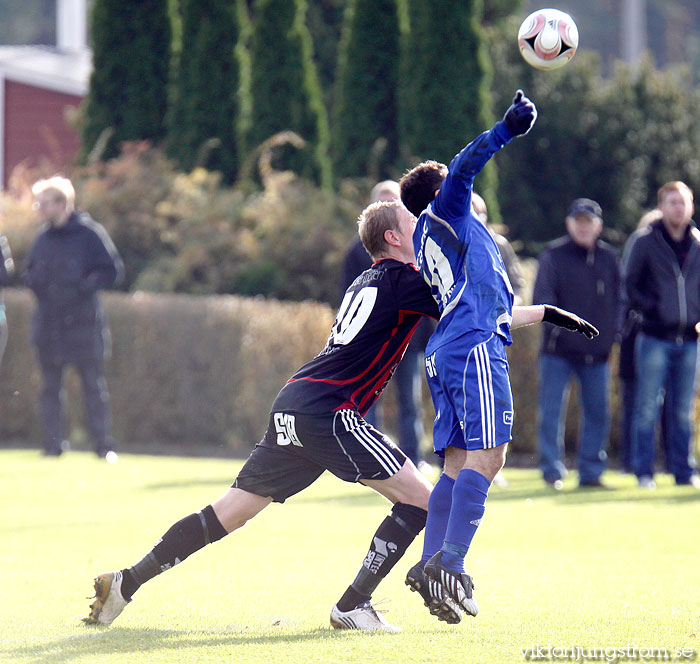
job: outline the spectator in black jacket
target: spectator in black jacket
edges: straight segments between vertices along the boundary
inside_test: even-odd
[[[602,228],[602,211],[597,202],[583,198],[572,202],[566,218],[567,235],[551,243],[540,256],[538,273],[533,294],[533,304],[549,303],[573,312],[591,322],[600,332],[599,336],[582,344],[574,333],[548,325],[544,326],[540,359],[539,418],[539,444],[540,466],[545,481],[559,491],[567,471],[563,460],[565,415],[570,380],[574,374],[579,381],[583,413],[578,452],[579,487],[602,486],[600,477],[606,466],[606,449],[610,426],[609,395],[610,375],[608,359],[619,325],[621,279],[618,258],[614,249],[599,239]]]
[[[37,302],[33,323],[32,340],[36,346],[43,379],[40,402],[44,431],[44,454],[57,457],[68,446],[65,440],[62,388],[64,369],[69,364],[75,365],[81,377],[84,395],[86,420],[97,454],[112,463],[117,459],[110,430],[109,397],[103,373],[103,361],[108,334],[98,295],[98,290],[111,288],[121,279],[123,272],[122,262],[107,232],[87,214],[74,209],[75,193],[71,181],[60,176],[36,182],[32,189],[35,199],[34,206],[43,225],[30,250],[26,265],[25,280],[36,296]]]
[[[626,292],[631,307],[641,318],[641,328],[635,342],[636,385],[633,465],[641,488],[654,489],[655,425],[658,418],[662,394],[665,388],[670,411],[668,423],[669,449],[668,464],[677,484],[700,488],[700,482],[692,452],[694,437],[694,406],[697,394],[697,329],[700,319],[700,234],[691,219],[694,210],[692,190],[682,181],[668,182],[659,189],[657,199],[662,218],[631,236],[625,255],[624,271]]]
[[[634,470],[632,451],[635,424],[634,407],[636,395],[636,371],[634,353],[635,341],[640,328],[641,316],[638,312],[629,307],[629,302],[625,299],[626,310],[625,319],[622,325],[619,350],[619,375],[621,390],[621,404],[622,408],[620,424],[620,462],[622,472],[633,474]],[[667,470],[669,467],[669,457],[668,434],[670,409],[668,395],[665,395],[663,408],[657,429],[657,437],[664,454]],[[641,229],[662,218],[662,212],[657,208],[645,213],[640,219],[637,225],[637,229]],[[623,252],[623,266],[630,247],[636,237],[634,233],[628,241]]]
[[[1,364],[8,337],[8,331],[3,294],[3,287],[11,283],[14,273],[14,265],[8,242],[4,235],[0,234],[0,364]]]

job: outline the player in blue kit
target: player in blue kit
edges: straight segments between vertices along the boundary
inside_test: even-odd
[[[402,201],[419,220],[414,235],[417,265],[441,310],[440,321],[426,348],[426,374],[435,408],[434,441],[436,453],[445,457],[444,470],[430,497],[422,560],[409,571],[406,582],[413,590],[424,590],[427,579],[438,583],[468,615],[478,614],[471,577],[465,573],[464,559],[483,516],[488,492],[494,477],[504,465],[514,415],[506,352],[511,328],[544,320],[593,337],[598,331],[586,321],[548,305],[513,308],[513,293],[497,244],[474,212],[471,201],[473,180],[490,158],[516,136],[527,134],[538,116],[535,106],[519,89],[502,121],[467,145],[448,166],[432,161],[422,163],[404,175],[400,183]],[[450,616],[449,622],[458,622],[459,616]]]

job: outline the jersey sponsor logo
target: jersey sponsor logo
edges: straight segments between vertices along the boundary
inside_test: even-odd
[[[513,411],[504,411],[503,414],[503,423],[506,425],[512,425],[513,423],[514,415]]]
[[[295,428],[295,416],[291,414],[279,412],[274,414],[275,429],[277,434],[277,444],[283,446],[291,444],[301,447],[303,446],[298,437]]]

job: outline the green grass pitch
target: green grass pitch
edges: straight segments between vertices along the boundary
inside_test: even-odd
[[[59,459],[42,459],[36,451],[0,451],[0,662],[33,664],[234,663],[398,662],[473,663],[525,662],[531,646],[530,661],[575,661],[570,649],[579,647],[579,661],[624,661],[619,648],[642,659],[696,659],[700,636],[700,491],[674,485],[661,475],[657,492],[641,492],[630,477],[607,473],[613,491],[575,491],[575,480],[567,480],[564,492],[556,495],[543,486],[535,470],[506,469],[509,488],[492,488],[485,518],[468,556],[468,571],[474,576],[481,613],[453,627],[437,622],[403,583],[405,572],[420,556],[420,542],[415,543],[373,598],[390,597],[388,619],[405,630],[399,635],[333,631],[328,623],[329,610],[358,570],[374,530],[389,510],[389,504],[368,489],[340,482],[326,473],[313,487],[282,505],[272,505],[248,525],[144,586],[112,627],[88,627],[79,621],[87,612],[94,574],[134,564],[173,522],[213,501],[232,483],[240,461],[125,455],[112,467],[86,453],[72,452]]]

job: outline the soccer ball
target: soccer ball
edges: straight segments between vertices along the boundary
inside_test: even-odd
[[[578,46],[579,37],[577,27],[571,16],[557,9],[547,8],[538,10],[529,15],[522,23],[518,33],[518,45],[521,54],[528,64],[538,69],[549,70],[561,67],[568,63],[573,57]]]

